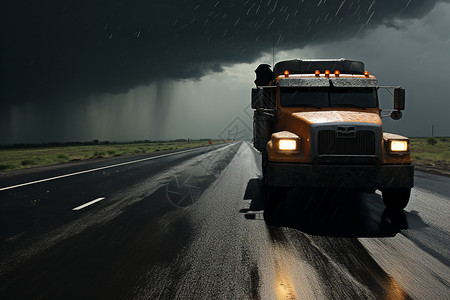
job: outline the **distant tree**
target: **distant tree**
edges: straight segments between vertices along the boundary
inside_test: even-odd
[[[433,146],[436,144],[437,144],[438,140],[437,139],[433,137],[430,137],[427,139],[427,143]]]

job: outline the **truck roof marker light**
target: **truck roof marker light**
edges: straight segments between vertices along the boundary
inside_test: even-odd
[[[285,78],[288,78],[289,76],[289,71],[287,70],[285,70],[284,73]]]
[[[340,73],[339,69],[338,71],[337,69],[334,73],[336,77],[339,77]]]
[[[318,77],[319,77],[320,73],[320,71],[319,70],[315,70],[315,76]]]
[[[325,72],[325,76],[328,77],[329,77],[330,73],[331,73],[330,70],[326,70]]]
[[[367,76],[369,76],[369,74],[370,76],[369,71],[364,71],[364,75]]]

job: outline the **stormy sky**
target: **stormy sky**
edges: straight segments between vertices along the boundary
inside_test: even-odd
[[[141,139],[156,139],[227,137],[251,128],[249,97],[254,78],[254,70],[260,62],[272,64],[272,48],[275,43],[275,61],[294,58],[350,58],[364,61],[367,69],[385,85],[401,85],[407,89],[407,105],[403,120],[397,121],[385,120],[385,129],[411,136],[429,136],[434,125],[435,135],[450,136],[448,83],[446,74],[450,68],[450,1],[388,0],[285,0],[230,0],[104,1],[65,0],[55,1],[31,1],[3,0],[0,5],[1,38],[0,49],[0,144],[101,140],[127,141]],[[382,107],[391,108],[392,99],[383,96]]]

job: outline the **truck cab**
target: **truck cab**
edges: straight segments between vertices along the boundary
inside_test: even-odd
[[[272,71],[268,65],[260,65],[256,70],[257,77],[255,81],[256,87],[252,91],[252,107],[254,111],[253,145],[262,155],[262,164],[263,178],[269,203],[267,210],[274,210],[283,200],[285,191],[292,187],[341,188],[363,190],[381,190],[385,205],[389,208],[401,210],[406,206],[409,200],[414,174],[408,137],[384,132],[382,124],[382,112],[379,106],[378,91],[381,87],[392,90],[394,98],[394,108],[389,115],[394,119],[399,119],[405,107],[405,90],[397,86],[380,86],[376,78],[366,71],[363,62],[345,59],[297,60],[277,62]]]

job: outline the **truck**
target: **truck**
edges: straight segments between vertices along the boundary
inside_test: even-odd
[[[380,190],[384,204],[388,209],[400,211],[407,206],[414,183],[414,169],[410,152],[410,143],[407,137],[383,131],[382,118],[390,116],[394,120],[400,119],[405,108],[405,89],[399,86],[380,86],[376,78],[366,70],[362,61],[343,59],[296,59],[278,62],[273,69],[267,64],[260,64],[256,70],[256,87],[252,89],[251,106],[254,111],[253,118],[253,145],[262,154],[262,172],[267,202],[264,213],[267,218],[272,217],[282,205],[288,190],[295,187],[303,187],[319,189],[344,189],[374,192]],[[393,110],[381,110],[379,103],[379,89],[386,89],[393,97]]]

